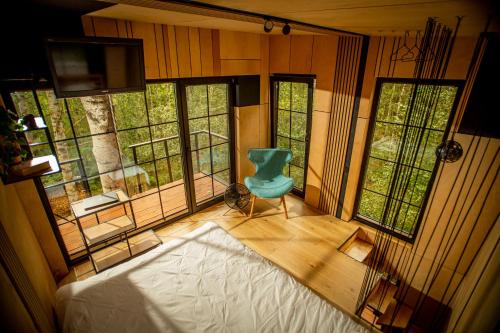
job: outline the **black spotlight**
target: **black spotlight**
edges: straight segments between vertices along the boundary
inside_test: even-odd
[[[271,20],[267,19],[266,20],[264,23],[264,31],[267,33],[271,32],[274,26],[274,24]]]
[[[282,32],[284,35],[288,35],[290,33],[291,29],[288,23],[287,23],[283,26],[282,31]]]
[[[442,143],[438,146],[436,150],[436,157],[444,162],[455,162],[460,159],[463,153],[463,150],[461,146],[458,142],[451,140],[447,140],[446,142]]]

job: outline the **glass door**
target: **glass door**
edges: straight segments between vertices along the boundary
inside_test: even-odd
[[[293,192],[297,195],[304,197],[306,180],[312,110],[312,98],[314,82],[314,78],[307,76],[272,76],[271,81],[272,134],[272,143],[273,147],[292,149],[293,157],[291,162],[284,171],[285,174],[294,179],[294,187]]]
[[[216,201],[221,199],[227,186],[234,181],[233,158],[233,147],[232,132],[233,116],[231,102],[231,81],[224,79],[192,79],[181,82],[181,99],[183,103],[184,136],[187,154],[187,172],[190,182],[191,208],[193,212],[206,207]]]

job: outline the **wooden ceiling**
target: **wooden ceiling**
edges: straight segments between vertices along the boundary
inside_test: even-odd
[[[497,12],[489,1],[483,0],[320,0],[202,0],[201,3],[230,8],[297,21],[337,29],[369,35],[402,35],[406,31],[424,30],[427,17],[437,17],[438,21],[454,28],[457,21],[457,16],[464,16],[458,34],[474,36],[483,31],[489,16],[492,16],[489,31],[499,31],[500,26]],[[159,23],[216,28],[240,31],[261,32],[263,19],[191,6],[188,1],[126,0],[101,0],[118,4],[95,12],[90,15]],[[292,33],[322,33],[314,29],[292,25]],[[275,28],[272,33],[280,33],[280,29]]]
[[[483,30],[489,15],[494,13],[493,7],[489,1],[475,0],[271,0],[202,0],[203,2],[215,5],[271,15],[308,23],[370,35],[402,34],[407,30],[423,30],[428,17],[437,17],[439,21],[451,27],[455,26],[457,16],[464,16],[460,30],[461,35],[475,35]],[[499,27],[498,16],[492,26],[497,32]]]

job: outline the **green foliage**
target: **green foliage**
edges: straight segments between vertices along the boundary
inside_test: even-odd
[[[300,190],[303,190],[304,174],[304,166],[306,145],[305,145],[307,125],[308,91],[308,85],[303,83],[280,81],[278,87],[278,101],[277,124],[277,147],[292,149],[293,157],[290,167],[285,169],[285,173],[294,179],[295,187]]]
[[[409,83],[384,83],[381,90],[377,107],[374,128],[366,170],[363,181],[358,214],[377,222],[382,223],[384,209],[396,166],[398,153],[400,147],[411,102],[410,98],[415,86]],[[430,178],[436,162],[435,149],[441,142],[454,103],[457,88],[449,86],[433,86],[423,85],[418,88],[414,109],[419,109],[430,113],[423,135],[423,140],[417,152],[415,163],[410,166],[405,165],[411,161],[411,157],[406,156],[402,161],[404,165],[400,167],[399,173],[409,175],[408,187],[402,196],[403,200],[397,202],[396,209],[391,214],[397,214],[396,222],[396,228],[411,235],[414,229],[418,218],[425,194],[430,185]],[[425,91],[433,91],[440,94],[429,107],[429,101],[422,97]],[[408,131],[408,136],[415,135],[419,129],[410,127]],[[386,221],[391,221],[396,215],[386,217]]]
[[[77,159],[64,165],[71,171],[72,179],[64,179],[61,172],[42,178],[45,187],[72,180],[81,187],[85,187],[85,176],[92,196],[102,192],[101,180],[93,150],[95,139],[105,135],[110,137],[117,142],[122,159],[125,176],[120,169],[108,174],[114,177],[124,178],[130,194],[139,193],[139,180],[142,185],[142,191],[155,186],[161,186],[183,179],[183,163],[181,153],[175,83],[155,83],[146,85],[146,93],[122,93],[109,95],[115,127],[115,133],[91,133],[85,109],[80,98],[59,99],[57,102],[62,111],[60,121],[64,131],[56,133],[52,119],[55,111],[50,109],[47,90],[38,90],[35,96],[31,91],[11,93],[18,112],[22,115],[30,113],[38,115],[37,99],[58,153],[64,148],[68,160]],[[216,173],[216,178],[229,183],[230,168],[229,131],[227,103],[228,84],[192,85],[187,88],[189,126],[194,172],[208,174]],[[49,144],[41,144],[32,147],[33,155],[38,156],[51,154]],[[40,143],[49,141],[41,131],[29,132],[29,142]]]

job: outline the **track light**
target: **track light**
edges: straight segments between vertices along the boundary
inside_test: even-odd
[[[288,23],[287,23],[283,26],[282,31],[282,32],[284,35],[288,35],[290,33],[291,29]]]
[[[270,19],[266,19],[266,21],[264,23],[264,31],[267,33],[271,32],[272,28],[273,30],[274,24]]]

